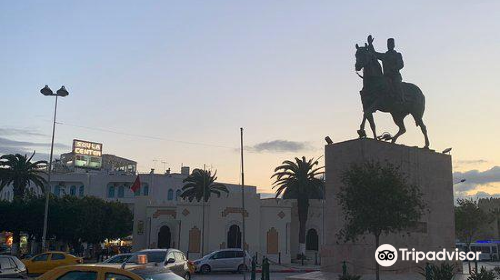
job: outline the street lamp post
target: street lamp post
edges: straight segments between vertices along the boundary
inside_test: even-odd
[[[55,96],[55,102],[53,122],[52,134],[50,156],[49,160],[47,185],[45,188],[45,197],[46,195],[44,214],[44,221],[42,241],[42,250],[45,251],[46,249],[47,230],[48,220],[48,213],[49,203],[51,175],[52,167],[53,153],[55,132],[56,118],[57,109],[58,97],[64,97],[69,94],[63,85],[55,94],[47,85],[39,91],[45,96]]]

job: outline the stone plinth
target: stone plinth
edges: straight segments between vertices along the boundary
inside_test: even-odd
[[[356,243],[337,244],[336,235],[343,226],[344,220],[342,210],[336,198],[336,194],[342,184],[340,178],[343,171],[350,167],[351,163],[361,163],[368,160],[378,161],[382,162],[386,161],[401,167],[401,171],[408,177],[408,181],[420,187],[428,209],[417,226],[411,230],[411,234],[394,234],[386,236],[381,236],[380,244],[388,243],[398,248],[414,248],[419,251],[436,251],[444,249],[454,250],[455,246],[453,189],[451,156],[429,150],[377,141],[372,139],[358,139],[325,146],[326,198],[325,229],[326,243],[322,250],[322,271],[339,273],[342,269],[342,261],[348,261],[348,271],[355,274],[373,274],[375,267],[374,253],[376,249],[373,236],[368,235]],[[382,274],[415,274],[421,271],[413,262],[406,262],[398,261],[394,266],[380,269]]]

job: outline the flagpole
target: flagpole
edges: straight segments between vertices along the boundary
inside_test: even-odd
[[[244,167],[243,146],[243,128],[240,128],[240,140],[241,148],[240,146],[241,154],[241,182],[242,204],[242,238],[243,260],[244,269],[243,272],[243,279],[245,280],[246,278],[246,249],[245,251],[246,238],[245,231],[246,233],[245,216],[245,193],[244,186],[245,188],[244,177]]]
[[[206,166],[204,163],[203,170],[203,184],[202,195],[203,193],[202,202],[202,239],[201,246],[202,244],[201,253],[202,251],[201,257],[204,257],[205,236],[205,188],[206,190],[205,183],[206,185],[205,179],[206,173],[205,175],[206,170]]]

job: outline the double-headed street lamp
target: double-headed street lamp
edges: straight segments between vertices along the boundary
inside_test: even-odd
[[[47,185],[45,188],[45,193],[46,197],[44,215],[44,221],[42,241],[42,250],[44,251],[46,248],[47,231],[48,219],[48,213],[50,190],[51,186],[50,184],[51,180],[51,176],[53,155],[54,142],[55,132],[56,118],[58,98],[59,96],[62,97],[69,95],[69,93],[63,85],[55,94],[46,84],[45,87],[40,90],[41,93],[46,96],[55,96],[55,104],[53,122],[51,146],[49,162],[48,171],[48,176]]]

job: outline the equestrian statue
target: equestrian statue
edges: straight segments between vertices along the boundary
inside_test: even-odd
[[[387,39],[387,52],[383,53],[376,52],[373,46],[374,39],[370,34],[368,37],[368,43],[361,47],[356,44],[356,56],[355,70],[359,71],[363,70],[363,76],[359,75],[363,80],[363,89],[360,91],[364,114],[363,118],[358,134],[360,138],[366,137],[365,126],[366,120],[368,120],[375,139],[391,140],[394,144],[400,136],[406,132],[404,123],[404,119],[407,115],[411,114],[425,137],[425,144],[424,148],[429,148],[429,141],[426,127],[422,120],[425,109],[425,97],[420,89],[415,84],[403,82],[400,71],[404,66],[402,55],[395,50],[395,42],[393,38]],[[391,114],[393,119],[399,130],[394,136],[387,135],[377,136],[373,114],[377,111],[386,112]],[[382,60],[383,69],[378,61],[378,60]]]

